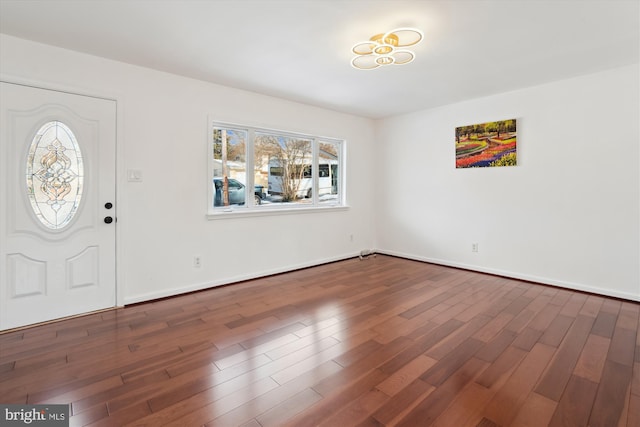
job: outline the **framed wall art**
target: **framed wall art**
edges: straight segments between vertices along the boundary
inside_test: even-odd
[[[457,127],[455,133],[456,163],[456,168],[496,167],[517,165],[517,157],[516,144],[517,140],[516,119],[491,122]]]

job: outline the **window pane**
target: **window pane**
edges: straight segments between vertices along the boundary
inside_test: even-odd
[[[223,207],[235,205],[245,205],[246,199],[245,191],[246,183],[246,148],[248,132],[244,130],[218,127],[214,127],[213,132],[213,160],[212,164],[213,170],[213,195],[214,207]]]
[[[318,139],[314,137],[292,133],[219,123],[213,123],[212,146],[213,155],[209,158],[213,181],[209,183],[213,200],[211,208],[233,211],[229,207],[241,207],[248,210],[255,208],[265,210],[262,206],[271,206],[275,212],[278,207],[285,208],[289,206],[341,206],[344,196],[341,181],[344,166],[342,160],[343,141],[331,139]],[[247,191],[249,182],[253,188]]]
[[[326,142],[320,142],[319,147],[319,176],[318,180],[319,194],[319,203],[324,204],[334,204],[339,203],[340,199],[339,170],[340,172],[340,145],[336,143]]]
[[[84,167],[80,148],[74,134],[68,126],[58,121],[52,121],[43,125],[38,131],[33,139],[29,149],[26,171],[27,190],[32,209],[41,223],[49,229],[58,230],[68,225],[78,210],[83,192]]]
[[[276,203],[285,204],[312,204],[311,196],[313,187],[312,170],[312,140],[262,132],[256,132],[254,147],[255,147],[255,160],[254,177],[256,185],[266,185],[267,192],[262,200],[263,205]]]

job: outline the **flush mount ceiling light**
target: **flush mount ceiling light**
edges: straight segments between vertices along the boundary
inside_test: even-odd
[[[352,66],[358,69],[369,70],[383,66],[395,64],[398,65],[406,64],[414,60],[415,55],[412,51],[403,48],[415,45],[423,39],[423,33],[417,29],[411,28],[398,28],[382,34],[378,34],[372,37],[368,41],[360,42],[353,46],[352,51],[356,55],[351,62]]]

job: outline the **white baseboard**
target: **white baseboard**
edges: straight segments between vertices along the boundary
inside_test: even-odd
[[[424,257],[400,252],[383,250],[375,250],[376,253],[425,262],[468,270],[491,274],[516,279],[574,290],[629,300],[634,301],[640,301],[640,294],[635,294],[617,291],[609,289],[594,287],[578,283],[564,281],[503,270],[487,268],[482,266],[466,264],[453,261]]]
[[[372,253],[384,254],[419,261],[495,275],[574,290],[640,302],[640,295],[616,291],[609,289],[594,287],[578,283],[562,281],[543,277],[530,275],[504,270],[487,268],[482,266],[461,263],[447,260],[425,257],[401,252],[375,249]],[[231,284],[267,276],[284,273],[296,270],[320,265],[360,256],[360,252],[327,258],[284,267],[225,278],[220,280],[197,283],[171,289],[126,297],[124,299],[124,304],[126,305],[150,301],[154,300]]]
[[[243,275],[233,276],[218,280],[192,284],[165,290],[143,294],[130,296],[125,296],[123,305],[127,305],[149,301],[212,288],[268,276],[292,271],[357,257],[360,255],[360,252],[349,254],[345,254],[340,256],[321,259],[299,264],[282,267],[270,270],[266,270]]]

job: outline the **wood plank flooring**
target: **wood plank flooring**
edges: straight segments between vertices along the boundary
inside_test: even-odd
[[[21,404],[70,403],[72,426],[234,426],[257,427],[284,426],[388,426],[490,427],[591,426],[640,427],[640,304],[398,258],[380,255],[366,260],[353,259],[162,300],[0,334],[0,402]]]

